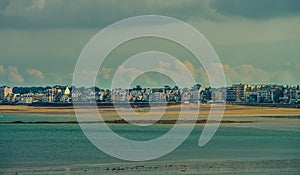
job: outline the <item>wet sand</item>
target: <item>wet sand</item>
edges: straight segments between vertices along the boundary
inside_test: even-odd
[[[300,160],[252,160],[248,161],[244,160],[236,161],[227,160],[211,161],[206,161],[200,160],[198,161],[176,162],[145,162],[127,163],[105,164],[92,164],[82,165],[60,166],[16,168],[5,168],[0,170],[0,174],[9,175],[21,174],[24,175],[43,175],[50,174],[54,175],[61,174],[75,174],[79,175],[86,174],[92,175],[101,174],[111,174],[134,175],[161,175],[165,174],[180,175],[182,174],[187,175],[212,174],[240,174],[255,175],[260,174],[267,175],[265,174],[279,175],[300,174]]]

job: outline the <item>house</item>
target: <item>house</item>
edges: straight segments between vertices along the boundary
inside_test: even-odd
[[[0,87],[0,101],[6,101],[6,98],[8,95],[13,93],[13,89],[9,87],[5,86],[1,86],[3,87]]]

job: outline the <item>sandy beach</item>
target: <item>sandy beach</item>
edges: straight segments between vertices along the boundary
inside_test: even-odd
[[[167,174],[178,175],[183,175],[213,174],[211,175],[220,174],[271,174],[282,175],[297,174],[300,170],[299,163],[300,165],[300,160],[286,160],[254,161],[242,161],[199,161],[177,162],[150,162],[128,163],[104,164],[73,165],[69,166],[60,166],[38,167],[16,168],[5,168],[0,170],[1,174],[9,175],[13,175],[18,174],[27,175],[66,174],[66,175],[73,174],[81,175],[84,174],[94,175],[99,174],[111,174],[134,175],[154,175],[152,174],[159,175]]]
[[[216,110],[221,107],[225,107],[224,116],[300,116],[300,108],[288,108],[266,107],[251,106],[231,105],[225,105],[221,104],[215,105],[200,105],[190,104],[188,105],[183,105],[182,109],[180,105],[168,106],[167,105],[166,110],[164,116],[178,115],[180,110],[182,110],[184,114],[188,115],[188,114],[192,113],[199,108],[198,116],[207,116],[210,109]],[[66,114],[71,115],[75,113],[73,107],[43,107],[27,106],[23,106],[15,105],[17,106],[7,105],[2,105],[0,108],[0,114],[15,113],[19,113],[26,114],[24,113],[35,114]],[[101,113],[106,116],[118,116],[114,108],[105,107],[97,108]],[[142,115],[148,112],[150,108],[135,108],[135,111]],[[118,108],[118,110],[122,111],[128,115],[133,115],[127,112],[130,112],[128,108]],[[159,112],[163,109],[160,107],[152,107]],[[91,108],[87,108],[83,107],[79,109],[86,110],[84,109],[94,110]]]
[[[194,115],[198,113],[198,120],[205,120],[209,114],[211,108],[213,110],[218,110],[223,107],[225,108],[224,112],[223,121],[240,122],[266,122],[270,121],[275,122],[280,122],[299,123],[298,117],[300,116],[300,108],[288,108],[266,107],[249,106],[233,105],[224,105],[220,104],[216,105],[200,105],[190,104],[181,106],[179,105],[171,106],[167,106],[165,111],[162,107],[153,107],[151,113],[149,113],[150,108],[134,108],[134,113],[128,108],[117,108],[118,112],[113,108],[106,107],[102,107],[97,109],[84,107],[78,109],[78,111],[91,115],[95,115],[95,111],[98,110],[103,117],[110,118],[110,117],[115,118],[120,116],[118,115],[134,117],[142,114],[145,118],[145,120],[148,120],[148,116],[153,116],[162,114],[163,118],[166,119],[170,118],[175,119],[181,113],[188,118],[189,116]],[[50,116],[60,116],[75,117],[75,113],[73,107],[45,107],[23,106],[0,106],[0,114],[38,114]],[[289,120],[285,120],[285,118],[289,118]]]

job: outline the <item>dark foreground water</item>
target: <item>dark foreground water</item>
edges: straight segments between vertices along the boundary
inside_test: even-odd
[[[0,168],[9,167],[26,167],[89,164],[118,163],[122,163],[123,161],[113,158],[99,150],[89,142],[77,124],[0,124]],[[261,129],[252,127],[253,124],[244,124],[242,128],[239,124],[229,124],[220,126],[216,134],[210,142],[203,147],[198,147],[198,141],[203,125],[197,125],[186,141],[178,149],[163,157],[155,160],[155,162],[160,161],[174,161],[183,162],[189,160],[261,160],[285,160],[300,159],[300,132],[292,130],[287,130],[277,129],[275,125],[272,129]],[[170,129],[171,125],[158,125],[140,128],[132,125],[115,124],[110,126],[114,131],[128,138],[133,138],[137,140],[145,140],[154,138],[160,136]],[[24,122],[24,116],[7,116],[0,119],[3,121],[14,120],[22,118]],[[47,117],[52,121],[65,120],[69,121],[74,119],[70,118],[54,117]],[[31,118],[27,116],[25,120],[30,121],[41,120],[36,115]],[[46,120],[45,116],[41,116]]]

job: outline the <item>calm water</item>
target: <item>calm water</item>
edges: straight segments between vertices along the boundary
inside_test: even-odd
[[[104,163],[123,162],[105,154],[99,150],[88,141],[78,125],[72,124],[9,124],[11,125],[2,124],[0,127],[0,167],[39,166],[97,163]],[[269,160],[292,159],[300,159],[300,132],[292,130],[283,130],[275,126],[271,129],[261,129],[252,127],[251,125],[244,124],[242,128],[237,124],[229,124],[225,125],[221,125],[212,140],[204,147],[199,147],[197,144],[203,125],[197,125],[190,136],[179,148],[167,155],[154,161],[182,161],[195,159],[208,160],[235,160],[239,159],[252,160]],[[142,128],[130,125],[116,125],[109,125],[115,131],[125,137],[140,140],[150,139],[160,136],[170,129],[171,125],[157,125]],[[21,115],[6,115],[0,117],[0,121],[74,121],[74,118],[70,117],[37,116],[33,115],[29,116]]]

